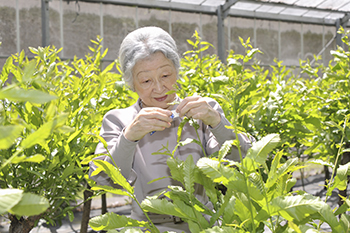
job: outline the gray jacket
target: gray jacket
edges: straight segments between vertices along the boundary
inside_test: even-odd
[[[170,151],[173,151],[177,143],[177,135],[178,127],[182,119],[178,117],[174,119],[171,127],[162,131],[158,131],[153,134],[148,134],[140,140],[136,142],[127,140],[124,135],[124,130],[132,121],[141,109],[138,101],[133,105],[124,109],[115,109],[110,111],[105,115],[103,120],[100,134],[106,141],[108,145],[108,149],[123,175],[130,183],[134,184],[136,197],[140,203],[147,196],[151,196],[163,190],[167,189],[169,185],[179,185],[175,181],[169,178],[170,172],[166,162],[169,156],[158,154],[152,154],[163,148],[163,146],[167,146]],[[225,117],[221,106],[214,100],[210,98],[205,98],[210,105],[221,114],[221,122],[214,129],[198,120],[200,126],[198,133],[207,156],[219,150],[221,145],[227,140],[235,139],[235,135],[233,131],[224,127],[231,125]],[[182,160],[186,159],[188,155],[192,155],[195,163],[203,156],[202,148],[195,143],[191,143],[176,149],[175,156]],[[197,135],[195,129],[187,123],[183,129],[181,141],[187,138],[197,139]],[[251,142],[249,138],[243,134],[239,134],[239,138],[243,155],[245,155],[247,151],[251,146]],[[109,179],[105,173],[90,177],[100,185],[112,185]],[[142,211],[139,208],[136,203],[133,203],[131,217],[140,220],[144,220]],[[196,196],[203,203],[207,203],[207,198],[202,187],[198,185],[196,188]],[[237,148],[232,148],[231,152],[226,158],[237,161],[241,160]],[[100,154],[107,153],[102,143],[98,143],[94,154]],[[90,174],[97,168],[92,161],[90,164]],[[109,157],[104,156],[97,159],[104,159],[112,163]],[[167,177],[149,184],[147,183],[161,177]],[[177,105],[172,108],[176,109]]]

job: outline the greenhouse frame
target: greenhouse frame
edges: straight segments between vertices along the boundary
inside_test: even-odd
[[[272,64],[274,59],[283,60],[287,66],[298,66],[298,59],[313,59],[313,54],[322,55],[325,64],[330,60],[329,51],[342,43],[337,31],[340,26],[348,27],[350,5],[349,1],[315,0],[263,0],[259,1],[245,0],[195,0],[191,1],[177,0],[81,0],[77,1],[67,0],[54,0],[28,1],[20,0],[10,1],[0,0],[0,8],[3,7],[2,22],[4,30],[0,31],[0,38],[2,42],[0,49],[0,65],[4,64],[7,57],[22,50],[30,54],[29,47],[53,45],[63,48],[60,56],[64,59],[69,59],[74,56],[83,57],[88,44],[99,35],[104,39],[103,44],[104,48],[108,48],[109,52],[104,61],[108,63],[116,59],[121,40],[127,33],[138,27],[150,25],[160,26],[174,36],[181,54],[189,48],[185,41],[197,30],[204,41],[211,43],[215,47],[207,52],[218,54],[221,60],[225,60],[230,49],[241,54],[242,50],[238,37],[245,39],[249,38],[253,46],[258,48],[266,55],[258,57],[264,66]]]
[[[132,0],[128,1],[122,0],[82,0],[86,2],[93,2],[103,4],[111,4],[164,9],[172,11],[180,11],[198,13],[202,14],[217,15],[218,56],[225,61],[224,24],[225,19],[229,16],[269,20],[275,20],[285,22],[294,22],[310,24],[326,25],[333,26],[337,29],[341,26],[347,26],[350,15],[348,12],[350,9],[350,4],[346,1],[318,0],[319,1],[309,0],[262,0],[258,1],[248,0],[194,0],[190,1],[176,0]],[[48,24],[43,24],[43,45],[48,44],[47,38]],[[49,9],[45,6],[50,2],[48,0],[42,0],[43,5],[42,9]],[[339,36],[335,36],[337,45],[341,45],[341,40]],[[48,22],[46,13],[43,10],[43,22]],[[68,2],[71,0],[63,0]]]

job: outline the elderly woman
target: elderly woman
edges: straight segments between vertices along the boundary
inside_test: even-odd
[[[166,161],[168,156],[154,153],[158,151],[166,144],[171,152],[177,144],[177,131],[183,116],[191,117],[197,121],[200,127],[198,133],[206,153],[211,154],[218,150],[226,140],[235,139],[235,133],[226,128],[230,124],[225,117],[219,104],[213,99],[196,96],[188,97],[182,100],[174,93],[169,91],[174,90],[179,73],[180,61],[175,42],[168,33],[158,27],[145,27],[136,30],[127,35],[121,44],[119,58],[124,80],[139,97],[135,104],[125,109],[115,109],[108,112],[104,117],[100,134],[107,142],[109,151],[124,176],[130,183],[134,183],[136,196],[140,204],[146,196],[154,195],[176,183],[170,178],[159,179],[155,182],[147,184],[151,181],[163,177],[169,177],[170,173]],[[150,215],[151,219],[161,231],[166,230],[189,232],[187,224],[180,220],[176,222],[172,216]],[[199,145],[193,143],[177,148],[175,156],[184,161],[190,153],[195,161],[204,156],[202,149]],[[190,138],[197,139],[196,130],[187,123],[183,128],[182,139]],[[131,217],[140,220],[147,220],[137,205],[133,202]],[[244,154],[251,145],[250,140],[245,136],[240,134],[239,139]],[[101,173],[92,177],[96,182],[102,185],[108,184],[108,177]],[[196,194],[205,204],[208,200],[202,187],[196,186]],[[238,161],[239,155],[237,148],[232,148],[231,153],[227,158]],[[97,147],[95,154],[107,153],[101,142]],[[172,118],[172,110],[177,112],[179,117]],[[91,172],[96,168],[91,162]],[[175,105],[168,105],[175,101],[180,103]]]

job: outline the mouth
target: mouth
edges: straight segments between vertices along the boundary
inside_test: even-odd
[[[157,98],[154,98],[156,101],[161,102],[165,101],[167,99],[168,95],[165,95],[165,96]]]

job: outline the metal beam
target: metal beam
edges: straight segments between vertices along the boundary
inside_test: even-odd
[[[49,32],[50,28],[49,27],[49,0],[41,0],[41,6],[42,24],[42,46],[45,47],[49,45],[50,43],[50,36]]]
[[[328,17],[322,17],[318,18],[307,16],[285,14],[282,12],[275,13],[250,10],[246,10],[230,8],[238,0],[228,0],[221,6],[224,6],[225,18],[228,16],[260,19],[265,20],[275,20],[285,22],[289,22],[314,24],[330,26],[334,26],[336,20]],[[78,0],[82,2],[98,3],[119,5],[134,6],[145,8],[161,9],[185,12],[200,13],[211,15],[217,15],[218,6],[213,6],[187,3],[183,2],[164,1],[154,0]],[[348,12],[330,10],[311,7],[296,6],[294,5],[280,3],[258,2],[263,5],[272,7],[279,6],[285,9],[292,8],[290,9],[311,10],[318,11],[324,13],[324,12],[344,14]],[[254,1],[240,0],[242,2],[257,3]],[[74,1],[72,0],[62,0],[67,2]]]
[[[218,45],[218,55],[220,60],[224,63],[226,62],[225,49],[225,41],[224,34],[225,36],[224,26],[224,22],[228,15],[230,9],[232,5],[233,5],[240,0],[226,0],[226,2],[222,5],[218,6],[217,11],[217,31],[218,37],[217,35]]]
[[[223,15],[224,13],[221,6],[219,6],[217,12],[217,31],[218,51],[218,55],[220,60],[224,63],[225,59],[226,60],[225,56],[225,52],[224,50],[225,46],[224,39],[224,19]]]
[[[226,0],[225,4],[224,4],[220,7],[222,7],[222,10],[224,14],[224,16],[223,14],[224,20],[227,16],[231,7],[232,6],[237,2],[240,0]]]
[[[209,14],[213,15],[216,14],[216,7],[214,6],[198,5],[180,2],[156,1],[158,0],[80,0],[78,1],[85,2],[96,3],[111,4],[118,5],[131,6],[135,6],[143,8],[153,8],[157,9],[170,10],[186,12],[200,13]],[[73,1],[71,0],[62,0],[68,2]]]
[[[304,23],[309,24],[313,24],[330,26],[334,26],[336,21],[335,19],[325,18],[317,18],[306,16],[289,15],[281,13],[270,13],[264,12],[252,11],[237,9],[230,9],[229,16],[247,18],[252,18],[264,20],[269,20],[285,22]]]
[[[341,47],[343,47],[343,43],[341,37],[342,39],[342,35],[337,33],[339,32],[338,31],[341,25],[341,19],[337,19],[336,22],[336,37],[335,35],[336,39],[336,44]]]
[[[18,0],[16,0],[16,40],[17,38],[16,43],[16,47],[18,55],[20,52],[20,41],[21,43],[20,36],[20,27],[19,10],[19,4]]]
[[[350,18],[350,13],[346,13],[343,18],[340,19],[340,23],[343,27],[349,22]]]
[[[342,18],[337,19],[335,24],[336,28],[336,44],[341,47],[345,46],[344,45],[344,43],[342,41],[342,35],[337,33],[340,27],[344,27],[348,22],[350,18],[350,14],[348,13]]]

